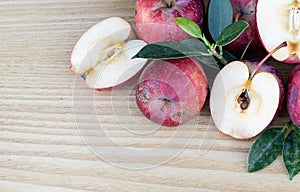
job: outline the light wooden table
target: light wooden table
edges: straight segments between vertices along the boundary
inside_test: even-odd
[[[133,96],[127,97],[129,88],[119,92],[93,92],[69,70],[69,61],[72,48],[83,32],[96,23],[109,16],[121,16],[133,23],[134,5],[136,1],[114,0],[2,0],[0,4],[0,150],[0,192],[31,191],[60,191],[64,192],[87,191],[219,191],[300,191],[300,176],[295,177],[293,181],[289,181],[281,159],[277,159],[272,165],[260,172],[250,174],[246,172],[246,160],[251,141],[239,141],[219,133],[213,125],[208,125],[211,120],[207,106],[202,113],[197,127],[186,125],[178,132],[168,128],[152,132],[151,124],[142,116],[133,104]],[[276,123],[282,125],[288,118],[284,111]],[[123,154],[117,150],[125,148],[131,152]],[[150,153],[146,149],[158,148],[157,153]],[[135,134],[131,131],[139,132],[139,126],[145,134]],[[120,145],[105,141],[106,137]],[[99,133],[99,123],[105,132]],[[129,116],[134,118],[139,125],[132,122]],[[95,118],[100,117],[100,124]],[[286,75],[288,70],[281,71]],[[169,145],[164,144],[170,140]],[[125,101],[129,101],[129,107]]]

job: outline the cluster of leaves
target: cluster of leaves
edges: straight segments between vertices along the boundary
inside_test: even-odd
[[[248,171],[253,172],[258,171],[268,166],[274,161],[282,154],[284,164],[289,175],[290,181],[296,175],[300,172],[300,127],[289,121],[283,128],[272,128],[268,129],[259,136],[255,140],[250,150],[248,158]]]
[[[213,44],[208,40],[197,24],[190,19],[181,17],[175,18],[175,20],[179,27],[196,39],[188,39],[181,42],[161,42],[149,44],[142,49],[134,58],[146,58],[152,60],[161,59],[159,60],[170,59],[175,59],[193,56],[202,63],[218,69],[225,65],[230,61],[236,59],[233,55],[223,49],[223,47],[229,44],[239,37],[242,32],[250,25],[244,21],[239,21],[232,23],[232,6],[230,0],[211,0],[208,11],[209,30],[214,42]]]

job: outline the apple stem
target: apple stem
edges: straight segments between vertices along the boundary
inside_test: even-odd
[[[280,49],[287,46],[287,42],[284,42],[282,43],[278,46],[276,47],[263,58],[256,67],[252,74],[251,75],[249,79],[252,80],[255,74],[259,69],[266,61],[269,57]]]
[[[239,21],[240,18],[243,14],[239,12],[239,14],[238,12],[235,18],[235,22]]]
[[[213,56],[214,56],[224,65],[228,64],[228,61],[220,54],[214,49],[210,49],[211,53],[212,51]]]
[[[164,0],[165,3],[167,8],[172,8],[173,6],[173,2],[174,4],[173,0]]]

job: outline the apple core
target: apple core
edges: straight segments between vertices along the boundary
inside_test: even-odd
[[[105,65],[109,64],[120,55],[124,47],[124,42],[120,42],[108,47],[101,53],[100,54],[99,58],[97,62],[97,64],[100,64]]]

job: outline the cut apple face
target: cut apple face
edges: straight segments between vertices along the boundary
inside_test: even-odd
[[[238,139],[246,139],[254,137],[264,130],[270,123],[272,121],[279,106],[280,90],[278,82],[272,74],[267,72],[259,72],[250,78],[251,76],[248,66],[244,63],[240,61],[234,61],[225,66],[216,77],[213,84],[211,92],[210,103],[211,115],[216,127],[223,133]]]
[[[138,53],[146,44],[143,40],[129,40],[132,30],[132,29],[129,23],[123,19],[118,17],[112,17],[107,19],[106,19],[95,25],[86,32],[83,35],[76,44],[73,50],[71,58],[71,70],[80,75],[84,78],[88,87],[99,90],[111,88],[121,84],[132,78],[134,76],[142,69],[146,62],[146,59],[136,58],[132,59],[132,57]]]
[[[276,60],[288,63],[300,63],[300,1],[298,0],[258,0],[257,6],[256,17],[258,30],[262,43],[266,49],[269,52],[282,42],[287,41],[288,46],[277,51],[273,56]]]

